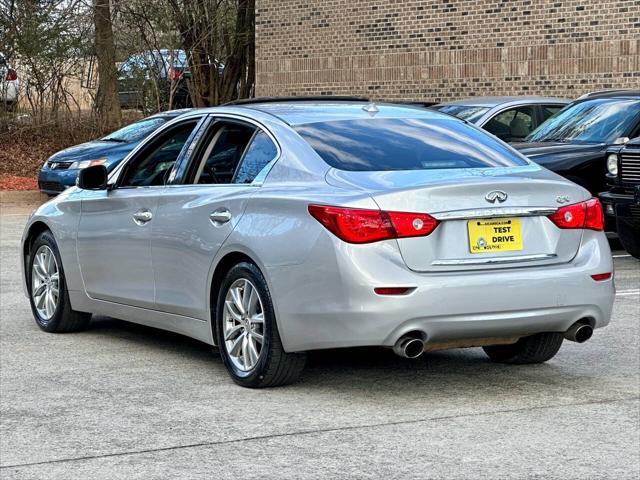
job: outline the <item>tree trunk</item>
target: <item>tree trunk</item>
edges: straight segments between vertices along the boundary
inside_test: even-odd
[[[121,123],[121,109],[118,95],[117,72],[115,61],[115,51],[110,4],[110,0],[94,0],[95,47],[98,64],[98,90],[96,96],[96,107],[101,125],[105,130],[113,130],[119,127]]]

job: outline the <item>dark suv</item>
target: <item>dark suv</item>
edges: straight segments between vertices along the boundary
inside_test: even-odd
[[[607,150],[606,159],[607,171],[606,178],[607,182],[611,187],[610,191],[600,194],[606,215],[615,220],[619,237],[624,248],[633,256],[640,259],[640,137],[630,141],[623,146],[613,147]]]
[[[594,196],[608,188],[603,173],[605,166],[605,153],[609,147],[623,144],[630,138],[640,136],[640,91],[597,92],[581,98],[570,104],[540,126],[522,143],[511,144],[517,149],[532,160],[588,189]]]

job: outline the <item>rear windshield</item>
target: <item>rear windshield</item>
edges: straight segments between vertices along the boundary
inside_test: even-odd
[[[616,138],[625,136],[633,126],[640,114],[640,102],[636,100],[608,99],[605,98],[581,101],[570,105],[536,129],[526,140],[530,142],[561,142],[608,143],[613,142]]]
[[[351,171],[380,171],[479,168],[528,165],[527,161],[508,146],[480,130],[454,119],[376,119],[346,120],[314,123],[297,126],[296,131],[304,138],[326,163],[337,169]]]
[[[454,104],[442,105],[433,107],[441,112],[449,114],[470,122],[474,123],[480,119],[484,114],[490,110],[489,107]]]
[[[162,125],[168,120],[162,117],[156,117],[154,118],[148,118],[134,123],[124,127],[110,134],[101,140],[126,143],[135,142],[143,139]]]

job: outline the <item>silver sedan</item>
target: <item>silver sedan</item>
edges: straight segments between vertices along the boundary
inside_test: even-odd
[[[86,328],[92,314],[106,315],[176,332],[216,345],[233,380],[246,387],[276,386],[294,381],[301,374],[309,350],[361,346],[383,346],[411,359],[431,350],[481,346],[492,360],[507,363],[537,363],[552,359],[565,339],[584,342],[596,328],[609,324],[614,296],[611,254],[604,234],[601,205],[587,191],[533,163],[496,138],[454,117],[425,109],[354,101],[262,101],[194,111],[173,119],[142,143],[108,176],[102,164],[83,170],[76,186],[40,207],[27,223],[22,242],[25,286],[37,324],[46,332],[67,332]]]
[[[571,100],[561,98],[534,96],[505,96],[501,97],[473,97],[466,99],[452,101],[433,106],[432,108],[468,121],[491,133],[504,141],[511,143],[524,141],[528,136],[549,118],[554,115],[571,102]]]

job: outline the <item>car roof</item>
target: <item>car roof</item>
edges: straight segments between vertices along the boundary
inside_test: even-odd
[[[185,108],[181,109],[177,109],[160,112],[145,118],[139,120],[145,120],[151,118],[173,118],[195,110],[197,110],[192,108]]]
[[[601,90],[588,93],[578,98],[578,100],[597,98],[633,98],[640,97],[640,90],[624,89],[608,89],[604,90]]]
[[[230,106],[237,110],[254,110],[274,116],[292,126],[313,123],[347,120],[352,120],[378,118],[430,118],[443,116],[439,112],[412,105],[358,101],[328,100],[324,101],[310,100],[302,101],[272,101],[265,103],[253,103]]]
[[[443,102],[437,106],[448,105],[452,105],[475,106],[491,108],[499,106],[505,106],[509,104],[543,104],[550,103],[567,104],[571,102],[570,99],[555,97],[533,96],[486,96],[484,97],[473,97],[445,102]]]

